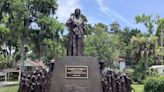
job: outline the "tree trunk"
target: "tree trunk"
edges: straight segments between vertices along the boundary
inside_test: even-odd
[[[21,62],[21,72],[24,72],[24,44],[23,39],[20,38],[20,48],[21,58],[20,62],[21,60],[20,64]]]
[[[146,49],[144,52],[144,61],[145,69],[148,69],[148,51]]]
[[[131,67],[133,67],[134,59],[134,57],[132,57],[131,62]]]
[[[161,37],[160,35],[161,39],[161,42],[162,52],[164,52],[164,47],[163,49],[164,45],[163,43],[164,35],[164,29],[162,29],[161,32]],[[164,56],[161,56],[161,61],[163,65],[164,63]]]

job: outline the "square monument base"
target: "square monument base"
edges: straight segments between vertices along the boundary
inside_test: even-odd
[[[52,79],[50,87],[49,92],[102,92],[101,78],[99,70],[99,65],[97,59],[92,57],[74,56],[66,56],[68,57],[58,58],[56,59],[54,67]]]

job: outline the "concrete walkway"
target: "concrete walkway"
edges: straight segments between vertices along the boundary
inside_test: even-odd
[[[17,82],[0,82],[0,87],[4,86],[8,86],[15,85],[19,84],[18,80]]]

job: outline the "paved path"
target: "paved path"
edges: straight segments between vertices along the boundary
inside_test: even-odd
[[[5,86],[16,85],[20,82],[0,82],[0,87]]]

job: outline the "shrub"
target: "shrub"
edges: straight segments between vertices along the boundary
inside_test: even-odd
[[[132,78],[132,75],[134,71],[134,69],[128,68],[123,71],[127,74],[128,77]]]
[[[138,64],[134,66],[134,71],[132,75],[132,80],[133,78],[134,82],[143,83],[143,81],[146,77],[146,70],[144,66],[144,62],[143,61],[139,61],[139,63]]]
[[[160,77],[156,77],[148,78],[145,83],[144,88],[144,92],[164,92],[164,76]]]
[[[11,73],[10,76],[11,80],[17,80],[19,75],[19,73]]]
[[[0,69],[2,69],[6,67],[7,65],[7,58],[5,58],[1,53],[0,55]]]
[[[147,70],[147,75],[150,77],[158,77],[159,75],[157,69],[154,69],[152,68]]]

